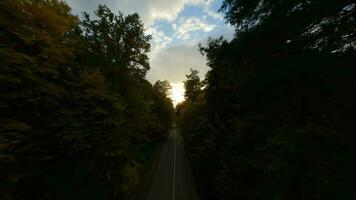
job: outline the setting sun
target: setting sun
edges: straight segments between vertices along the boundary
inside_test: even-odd
[[[174,106],[176,106],[176,105],[184,100],[184,87],[183,83],[171,83],[172,88],[171,95],[171,96]]]

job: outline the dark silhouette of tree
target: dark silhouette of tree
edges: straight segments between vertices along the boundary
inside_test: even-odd
[[[84,13],[84,18],[81,24],[83,30],[81,34],[84,42],[84,47],[81,49],[83,53],[79,56],[82,60],[82,63],[92,67],[99,67],[101,72],[103,73],[107,80],[111,82],[113,87],[115,87],[125,95],[131,90],[130,85],[134,86],[138,84],[130,84],[134,81],[139,81],[145,77],[146,73],[150,69],[147,54],[150,50],[150,43],[151,35],[145,35],[143,24],[139,19],[139,15],[135,14],[124,16],[120,11],[117,16],[113,14],[107,6],[99,6],[98,10],[95,13],[96,17],[92,20],[88,13]]]
[[[201,47],[202,53],[207,56],[210,69],[207,75],[204,101],[207,105],[191,110],[185,101],[181,106],[180,119],[181,128],[185,130],[186,144],[198,182],[202,187],[202,194],[207,194],[208,199],[348,199],[354,195],[353,186],[355,160],[352,156],[355,152],[355,145],[350,141],[355,131],[355,96],[356,74],[354,58],[355,54],[355,4],[351,1],[307,1],[301,0],[289,1],[225,0],[222,7],[228,21],[235,26],[235,37],[229,42],[222,38],[209,41],[207,47]],[[193,125],[187,120],[190,116],[199,117],[206,121]]]
[[[171,94],[171,90],[172,88],[170,84],[167,80],[162,81],[158,80],[158,82],[157,80],[153,86],[155,90],[163,96],[167,97]]]
[[[162,93],[144,78],[149,66],[147,54],[150,49],[149,41],[150,37],[143,32],[143,25],[137,14],[125,16],[121,14],[115,15],[105,6],[99,6],[94,20],[86,13],[82,21],[70,14],[70,8],[64,2],[55,0],[2,0],[0,4],[0,150],[0,199],[127,199],[132,197],[138,184],[143,170],[155,147],[165,136],[172,123],[173,106],[166,93]]]
[[[172,102],[170,98],[172,88],[170,84],[167,80],[162,81],[158,80],[153,86],[155,94],[154,97],[154,101],[153,110],[156,116],[157,122],[155,123],[161,124],[161,129],[163,129],[158,132],[161,134],[157,134],[155,135],[160,135],[161,138],[165,138],[165,133],[170,130],[172,123],[173,125],[174,117],[174,108]]]
[[[188,80],[184,81],[185,93],[184,95],[186,100],[189,101],[197,101],[198,99],[199,94],[201,93],[202,87],[203,86],[199,76],[198,77],[199,72],[196,70],[190,69],[190,74],[186,75],[187,79]]]

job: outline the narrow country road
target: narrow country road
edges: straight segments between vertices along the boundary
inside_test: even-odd
[[[148,200],[199,200],[196,190],[192,176],[191,169],[185,154],[183,140],[182,136],[178,133],[177,129],[172,129],[170,132],[169,138],[167,142],[164,146],[160,155],[159,162],[150,185],[145,199]]]

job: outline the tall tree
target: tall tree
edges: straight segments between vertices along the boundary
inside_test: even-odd
[[[167,97],[170,96],[172,87],[171,87],[170,83],[166,80],[162,81],[158,80],[158,82],[157,80],[153,86],[156,91],[162,94],[162,95]]]
[[[149,41],[152,36],[144,34],[144,28],[143,24],[140,20],[138,14],[134,14],[125,16],[120,12],[117,14],[112,13],[109,8],[101,4],[95,12],[96,18],[91,19],[88,13],[84,13],[84,18],[82,22],[84,41],[86,41],[87,51],[82,56],[82,61],[93,67],[99,67],[106,78],[109,81],[116,87],[124,86],[126,84],[130,81],[144,78],[149,68],[149,60],[147,54],[150,50],[150,45]]]
[[[191,69],[190,70],[190,74],[186,75],[187,79],[188,80],[184,81],[185,92],[184,97],[185,95],[186,100],[191,101],[197,101],[198,99],[198,97],[201,92],[202,83],[201,83],[199,75],[199,71]]]
[[[159,92],[144,78],[149,66],[147,56],[149,49],[149,36],[144,34],[142,24],[137,14],[126,16],[115,16],[106,6],[100,6],[96,12],[98,16],[92,20],[86,15],[81,23],[77,17],[70,14],[70,7],[62,1],[52,0],[2,0],[0,4],[0,127],[0,199],[129,199],[134,194],[144,167],[150,157],[160,137],[164,137],[171,125],[167,113],[155,109],[158,105],[164,110],[173,110],[170,98]],[[163,99],[164,105],[155,99]]]
[[[188,109],[182,113],[182,119],[192,116],[199,116],[207,121],[192,126],[189,120],[184,120],[181,126],[187,130],[187,148],[195,171],[198,175],[197,181],[204,185],[207,198],[216,199],[348,199],[352,194],[352,171],[354,160],[351,156],[356,148],[349,141],[356,129],[353,114],[355,110],[355,71],[353,58],[355,54],[355,3],[351,1],[311,1],[297,0],[293,1],[255,0],[225,0],[222,8],[228,21],[235,26],[235,37],[229,42],[222,38],[208,41],[208,46],[201,49],[207,57],[210,70],[207,75],[206,98],[207,107],[194,110]]]

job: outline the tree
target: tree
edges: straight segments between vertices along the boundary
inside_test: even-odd
[[[160,126],[160,131],[161,133],[165,133],[170,130],[174,120],[174,109],[173,104],[171,98],[170,100],[171,88],[172,88],[170,84],[167,80],[162,81],[158,80],[159,81],[156,81],[153,87],[155,95],[154,101],[153,110],[156,116],[157,122]],[[167,136],[168,135],[158,134],[161,138],[166,138]]]
[[[95,19],[91,19],[88,13],[84,13],[84,18],[80,25],[83,27],[83,35],[87,51],[84,52],[82,56],[82,61],[90,66],[95,67],[99,66],[106,79],[112,83],[114,87],[123,87],[122,90],[127,89],[126,84],[130,84],[130,81],[137,80],[144,78],[148,70],[150,69],[147,54],[150,50],[150,42],[151,36],[145,34],[143,24],[140,20],[138,14],[134,14],[125,16],[120,12],[116,15],[113,14],[107,6],[100,5],[95,13],[96,17]]]
[[[171,90],[172,88],[170,84],[167,80],[162,81],[158,80],[158,82],[157,80],[153,86],[156,91],[164,96],[168,97],[171,93]]]
[[[100,6],[96,12],[97,16],[93,21],[87,16],[80,22],[78,18],[70,14],[70,7],[62,1],[52,0],[5,0],[0,2],[0,110],[0,199],[130,199],[140,181],[140,176],[161,136],[167,134],[171,121],[166,112],[161,112],[155,108],[160,106],[166,110],[173,109],[170,99],[157,91],[145,78],[145,74],[149,67],[147,56],[149,49],[149,37],[144,34],[142,24],[137,14],[126,16],[115,16],[106,6]]]
[[[188,78],[186,79],[188,80],[184,81],[185,92],[184,97],[185,95],[186,100],[191,101],[197,101],[198,99],[198,97],[201,92],[202,83],[201,83],[199,75],[198,77],[199,72],[196,70],[190,69],[190,74],[185,76]]]
[[[209,199],[348,199],[352,194],[352,169],[354,159],[350,157],[355,146],[348,142],[356,127],[351,113],[355,113],[354,92],[356,71],[353,66],[352,58],[355,54],[354,20],[355,4],[350,1],[306,1],[302,0],[288,1],[265,1],[225,0],[222,8],[228,21],[235,26],[235,37],[229,42],[222,38],[210,40],[207,46],[201,48],[203,54],[207,56],[210,69],[206,77],[207,84],[204,90],[207,106],[203,109],[190,110],[187,100],[182,106],[182,120],[181,127],[188,130],[186,144],[198,182],[202,183]],[[206,121],[202,123],[196,123],[193,127],[191,120],[199,116]],[[341,107],[342,102],[348,102]]]

